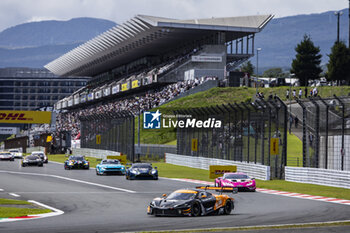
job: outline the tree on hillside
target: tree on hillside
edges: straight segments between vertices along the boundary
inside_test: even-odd
[[[294,73],[299,80],[301,86],[306,86],[309,79],[318,79],[322,70],[320,66],[322,54],[321,56],[319,47],[316,47],[309,36],[305,35],[304,36],[303,40],[296,46],[295,50],[297,54],[296,55],[295,59],[293,59],[291,73]]]
[[[250,61],[246,61],[248,62],[244,62],[241,66],[240,69],[241,67],[241,72],[250,73],[248,74],[253,74],[255,68]]]
[[[344,42],[335,42],[332,48],[331,49],[331,54],[327,55],[329,56],[329,61],[327,65],[328,72],[327,75],[327,79],[330,81],[337,81],[339,84],[339,81],[344,80],[348,83],[350,80],[350,49],[346,46]]]
[[[276,78],[282,76],[283,72],[281,68],[271,68],[269,69],[265,71],[264,70],[263,77],[269,77]]]

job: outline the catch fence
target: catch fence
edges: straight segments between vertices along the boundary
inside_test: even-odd
[[[104,113],[81,117],[79,118],[81,122],[81,148],[90,148],[104,150],[108,150],[120,152],[127,155],[127,158],[131,161],[135,162],[134,149],[134,117],[132,113],[127,111],[120,111],[122,112]]]
[[[350,97],[344,97],[340,98],[334,95],[334,97],[325,99],[319,98],[321,97],[310,98],[306,100],[297,100],[298,105],[294,106],[291,111],[292,115],[301,115],[302,140],[303,144],[302,161],[302,167],[308,167],[341,170],[350,170],[350,159],[348,155],[350,151],[350,126],[349,122],[350,106]]]
[[[197,157],[212,158],[266,165],[270,166],[271,170],[271,177],[283,178],[284,174],[284,166],[286,166],[287,146],[287,106],[277,97],[266,100],[257,99],[252,103],[235,103],[224,105],[218,105],[214,107],[207,107],[182,110],[175,111],[178,121],[183,120],[193,119],[212,122],[218,120],[222,122],[221,127],[182,127],[184,128],[177,127],[177,154]],[[270,148],[272,138],[277,139],[279,149],[275,148],[276,155],[272,155]]]

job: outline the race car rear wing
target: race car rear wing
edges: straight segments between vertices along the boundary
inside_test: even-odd
[[[231,192],[236,193],[238,192],[238,188],[234,187],[217,187],[206,185],[208,186],[197,186],[196,189],[212,190],[218,191],[222,193],[224,191],[233,191]]]

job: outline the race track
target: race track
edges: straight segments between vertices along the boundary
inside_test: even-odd
[[[193,188],[196,184],[160,178],[158,181],[127,181],[124,176],[97,176],[94,169],[86,170],[64,170],[62,164],[52,163],[46,164],[42,167],[29,167],[21,168],[19,159],[14,162],[0,161],[0,190],[0,198],[15,198],[8,193],[20,195],[17,199],[28,200],[34,200],[64,211],[64,215],[40,219],[0,223],[0,232],[10,233],[15,232],[61,232],[116,232],[181,229],[224,227],[300,223],[333,221],[350,219],[350,206],[346,205],[294,198],[268,194],[243,192],[236,194],[230,194],[236,199],[234,211],[228,216],[178,217],[155,217],[146,215],[146,207],[152,199],[165,193],[169,193],[179,188]]]

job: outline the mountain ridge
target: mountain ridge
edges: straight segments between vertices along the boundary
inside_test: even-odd
[[[52,20],[20,24],[6,29],[0,33],[0,67],[32,67],[39,68],[71,50],[83,43],[106,31],[116,25],[116,23],[108,20],[84,17],[82,18],[75,18],[64,21]],[[261,48],[259,55],[259,74],[270,67],[280,67],[286,69],[290,68],[291,63],[295,56],[294,49],[303,38],[304,34],[310,35],[315,45],[320,47],[322,56],[322,66],[328,61],[328,55],[336,39],[336,29],[337,17],[334,16],[334,10],[321,13],[304,14],[277,18],[272,19],[261,32],[256,34],[255,39],[255,48]],[[347,19],[348,9],[343,9],[343,16],[340,17],[340,39],[347,42],[348,32],[348,21]],[[250,59],[256,68],[256,56]]]

